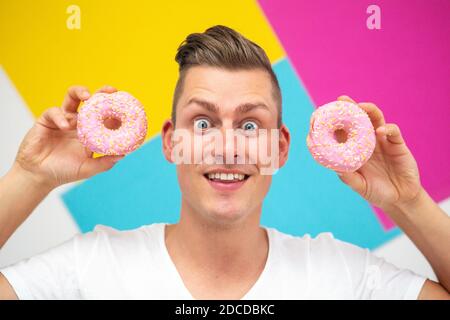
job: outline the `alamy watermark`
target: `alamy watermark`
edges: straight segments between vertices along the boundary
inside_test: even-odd
[[[175,129],[172,138],[172,148],[171,159],[176,164],[202,164],[207,165],[222,164],[241,165],[250,164],[257,165],[261,175],[271,175],[275,174],[279,167],[279,129],[259,129],[253,130],[229,129],[224,131],[214,128],[209,128],[206,133],[200,130]]]
[[[367,6],[366,13],[371,15],[369,16],[368,16],[366,21],[366,25],[369,30],[380,30],[381,28],[381,10],[379,6],[374,4]]]
[[[69,5],[66,10],[66,13],[69,14],[69,15],[66,21],[66,27],[70,30],[80,30],[81,28],[81,11],[80,6],[72,4],[74,5]]]

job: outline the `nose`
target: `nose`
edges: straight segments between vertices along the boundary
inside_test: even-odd
[[[236,164],[239,157],[234,129],[231,123],[223,123],[223,124],[220,130],[221,136],[222,147],[218,146],[216,149],[216,159],[221,159],[223,164]]]

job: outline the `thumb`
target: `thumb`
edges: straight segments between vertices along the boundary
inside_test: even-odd
[[[80,179],[88,178],[96,174],[106,171],[110,169],[120,160],[124,158],[124,155],[120,155],[118,156],[103,156],[95,158],[89,158],[85,160],[80,169],[79,174]]]
[[[364,197],[364,196],[366,192],[366,181],[364,177],[358,172],[349,172],[343,173],[337,172],[338,176],[340,179],[342,181],[359,194]]]

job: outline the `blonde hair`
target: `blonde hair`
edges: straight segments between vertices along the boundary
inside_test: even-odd
[[[270,61],[262,48],[236,31],[228,27],[220,25],[217,25],[207,29],[204,33],[192,33],[182,42],[178,48],[175,59],[179,66],[179,77],[174,92],[172,110],[172,120],[175,125],[176,117],[176,106],[182,91],[185,76],[188,69],[193,66],[205,65],[223,68],[228,70],[251,69],[261,69],[267,71],[271,79],[273,89],[272,93],[278,109],[278,116],[277,123],[279,128],[282,123],[282,101],[281,92],[277,78],[272,68]]]

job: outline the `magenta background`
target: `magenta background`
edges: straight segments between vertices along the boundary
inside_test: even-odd
[[[387,122],[397,123],[419,166],[422,183],[434,200],[439,201],[450,196],[450,84],[450,4],[450,0],[418,1],[401,0],[381,1],[345,0],[334,1],[318,0],[293,1],[259,0],[260,5],[273,28],[315,105],[319,106],[335,99],[342,94],[347,94],[359,102],[370,101],[378,105],[384,113]],[[370,30],[366,28],[367,6],[375,4],[381,8],[381,30]],[[385,228],[392,228],[393,224],[381,211],[375,208],[377,214]]]

